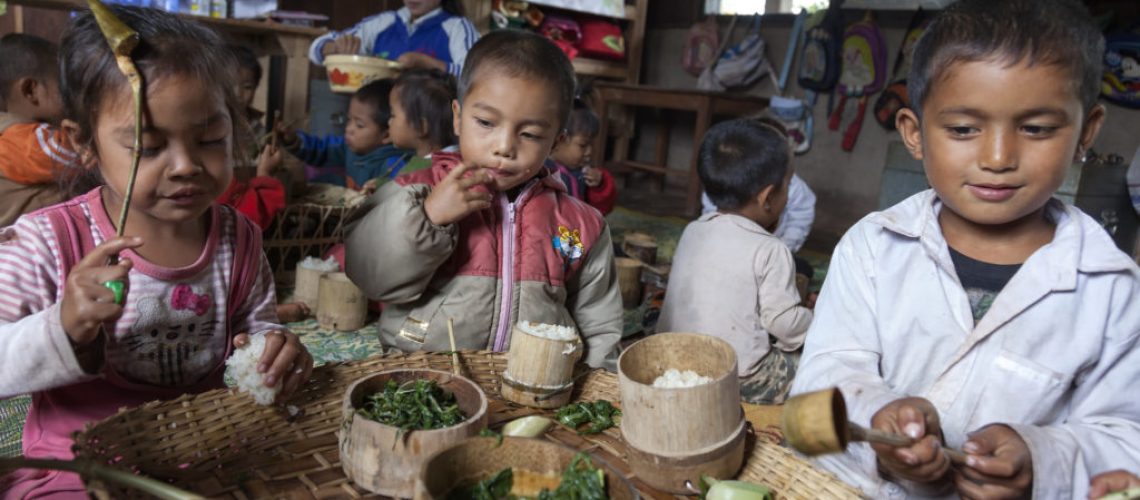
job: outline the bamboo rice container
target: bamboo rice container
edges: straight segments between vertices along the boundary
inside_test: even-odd
[[[746,427],[740,396],[735,352],[727,342],[712,336],[694,333],[659,333],[633,344],[619,357],[618,370],[622,411],[621,432],[630,449],[629,462],[636,476],[656,488],[676,494],[692,494],[685,482],[697,485],[702,474],[721,479],[733,479],[743,463]],[[709,383],[689,388],[654,388],[652,382],[670,368],[682,371],[690,370],[714,380]]]
[[[298,264],[295,273],[295,283],[293,297],[293,301],[303,303],[308,306],[311,310],[316,311],[319,306],[319,286],[321,277],[329,273],[324,271],[308,268]]]
[[[445,499],[457,488],[469,486],[494,475],[506,468],[513,468],[517,479],[521,470],[560,477],[578,451],[564,445],[541,439],[504,437],[500,445],[495,438],[478,437],[470,439],[430,457],[425,462],[417,480],[414,498],[418,500]],[[590,459],[594,466],[604,471],[607,497],[613,500],[634,500],[639,498],[634,486],[608,463],[592,454]]]
[[[507,361],[507,367],[502,376],[501,396],[506,400],[522,405],[537,408],[557,408],[569,403],[573,386],[573,373],[576,363],[582,358],[584,350],[583,344],[575,329],[572,340],[553,339],[534,334],[531,330],[536,324],[521,322],[514,326]]]
[[[628,308],[635,307],[640,301],[642,293],[641,272],[641,263],[634,259],[622,257],[618,257],[614,259],[615,263],[623,307]]]
[[[338,431],[340,458],[344,472],[355,484],[369,491],[386,496],[409,498],[413,495],[415,481],[425,459],[434,453],[452,446],[480,432],[488,423],[488,399],[480,387],[469,379],[444,371],[425,369],[399,369],[379,372],[356,381],[347,389],[342,406],[342,423]],[[356,412],[367,396],[383,389],[389,379],[402,383],[419,379],[433,379],[445,390],[454,394],[460,409],[469,417],[464,422],[448,428],[402,432],[398,429],[360,416]]]
[[[640,261],[645,264],[652,265],[656,264],[658,245],[655,238],[650,235],[639,232],[632,232],[626,234],[623,239],[622,250],[625,254]]]
[[[317,318],[321,328],[328,330],[351,331],[360,329],[365,323],[367,315],[367,300],[361,290],[343,273],[328,273],[320,278]]]

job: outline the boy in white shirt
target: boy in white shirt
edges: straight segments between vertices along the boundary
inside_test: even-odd
[[[1080,159],[1095,139],[1106,113],[1097,102],[1104,42],[1086,8],[1075,0],[962,0],[948,7],[931,25],[917,45],[908,84],[914,108],[901,110],[896,123],[907,148],[923,162],[932,188],[885,211],[867,216],[850,230],[836,248],[792,393],[796,394],[836,386],[843,390],[851,419],[858,424],[913,437],[917,443],[908,447],[852,445],[846,454],[823,458],[819,462],[872,497],[940,497],[957,493],[968,498],[996,497],[1085,498],[1095,472],[1140,465],[1140,349],[1136,349],[1140,330],[1140,271],[1091,217],[1052,198],[1071,163]],[[960,448],[968,454],[967,464],[951,464],[942,447]]]
[[[670,280],[656,330],[706,333],[726,340],[736,351],[742,399],[754,403],[783,403],[790,388],[812,312],[801,305],[795,285],[795,268],[790,250],[772,232],[787,202],[792,169],[789,165],[791,147],[781,126],[773,122],[747,119],[719,123],[707,132],[700,148],[698,174],[719,211],[706,214],[686,227],[675,252]]]

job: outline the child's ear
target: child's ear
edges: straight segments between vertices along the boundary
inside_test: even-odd
[[[553,144],[552,143],[551,154],[560,147],[564,145],[569,139],[569,134],[565,130],[561,130],[558,134]]]
[[[461,106],[458,100],[453,100],[452,103],[453,123],[454,135],[458,138],[460,135],[461,113]]]
[[[910,108],[901,108],[896,115],[896,127],[905,145],[915,159],[918,160],[923,160],[922,134],[920,118]]]
[[[385,128],[381,134],[380,140],[381,144],[391,144],[390,129]]]
[[[759,192],[756,198],[758,205],[763,211],[771,211],[771,200],[777,187],[776,185],[768,185]]]
[[[421,119],[418,129],[418,132],[421,139],[429,137],[429,125],[427,119]]]
[[[1100,104],[1097,104],[1090,109],[1082,127],[1080,141],[1079,141],[1075,160],[1080,161],[1085,152],[1088,151],[1098,135],[1106,117],[1107,112],[1104,106]]]
[[[38,106],[39,104],[38,88],[40,87],[40,83],[34,78],[25,77],[17,80],[16,85],[17,92],[26,100],[32,104]]]
[[[95,160],[96,156],[92,147],[85,143],[81,143],[78,139],[80,136],[80,128],[77,122],[69,119],[63,119],[60,125],[67,147],[76,153],[79,158],[80,166],[85,169],[92,168],[96,166]]]

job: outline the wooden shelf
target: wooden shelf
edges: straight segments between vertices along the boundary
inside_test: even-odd
[[[595,76],[623,80],[627,77],[628,73],[627,63],[623,61],[611,61],[587,58],[579,56],[575,58],[572,62],[575,72],[582,75]]]
[[[284,34],[307,36],[314,38],[326,33],[327,29],[291,25],[270,21],[264,21],[241,19],[213,18],[206,16],[195,16],[183,14],[177,14],[182,18],[201,22],[224,31],[257,35]],[[9,5],[58,10],[83,10],[87,8],[86,2],[79,0],[8,0]]]
[[[528,3],[544,7],[556,8],[562,10],[597,16],[630,21],[634,21],[638,19],[637,11],[637,7],[633,5],[625,5],[621,15],[605,14],[566,6],[558,0],[532,0]]]

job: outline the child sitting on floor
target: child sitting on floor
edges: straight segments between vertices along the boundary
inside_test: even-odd
[[[455,79],[446,73],[435,70],[413,70],[402,73],[396,81],[390,94],[391,115],[388,122],[389,132],[393,146],[410,152],[391,161],[386,174],[373,181],[378,186],[396,176],[430,168],[432,152],[442,150],[456,143],[452,105],[457,93]]]
[[[256,157],[256,175],[244,182],[239,180],[235,175],[230,185],[217,201],[234,207],[264,230],[285,207],[286,203],[285,185],[273,175],[283,162],[281,149],[269,141]],[[249,143],[255,146],[245,151],[234,151],[237,159],[248,158],[249,153],[257,153],[256,144],[262,137],[265,128],[261,121],[264,113],[251,107],[255,91],[262,75],[261,66],[251,50],[242,46],[232,45],[228,47],[238,64],[235,91],[249,124],[245,132]]]
[[[73,433],[126,407],[224,387],[224,361],[236,348],[248,344],[250,335],[266,334],[258,370],[266,387],[280,386],[282,399],[307,382],[313,360],[297,337],[277,324],[272,276],[256,228],[233,210],[213,202],[232,176],[235,125],[243,122],[233,86],[232,60],[218,35],[206,27],[157,10],[112,6],[113,14],[141,38],[132,58],[145,82],[141,157],[135,183],[130,183],[135,129],[132,93],[92,13],[83,10],[74,18],[63,39],[60,66],[66,120],[62,124],[82,160],[81,169],[103,180],[105,184],[72,200],[23,216],[0,233],[0,399],[23,393],[33,395],[23,434],[23,456],[72,460]],[[79,474],[21,469],[0,479],[4,498],[74,498],[86,495]],[[117,216],[126,202],[128,183],[134,187],[122,237],[116,237]]]
[[[575,326],[586,344],[585,362],[596,368],[613,355],[622,329],[622,311],[608,226],[598,212],[571,195],[544,165],[555,143],[563,139],[562,131],[571,110],[576,81],[569,60],[553,42],[536,34],[504,29],[486,35],[472,48],[460,79],[458,99],[454,106],[454,126],[459,138],[459,154],[438,152],[432,155],[432,167],[385,183],[367,202],[374,207],[351,229],[347,239],[347,274],[369,297],[386,303],[380,321],[381,343],[405,351],[449,351],[449,323],[453,322],[457,348],[507,350],[513,327],[519,321]]]
[[[706,333],[726,340],[736,350],[742,399],[750,403],[777,404],[784,402],[794,376],[805,334],[812,319],[812,311],[800,305],[801,299],[795,287],[795,268],[790,250],[772,232],[785,207],[792,170],[788,164],[792,149],[782,129],[773,124],[744,119],[718,123],[705,134],[699,154],[698,175],[719,211],[707,214],[686,227],[675,252],[669,285],[657,326],[658,331],[682,331]]]
[[[344,136],[332,135],[321,138],[302,132],[283,128],[281,123],[276,125],[275,133],[280,135],[281,143],[287,151],[309,165],[317,167],[344,167],[346,171],[344,178],[331,182],[356,190],[372,191],[375,185],[367,182],[383,175],[389,160],[399,157],[406,153],[391,145],[388,124],[391,113],[389,98],[393,85],[392,79],[382,79],[363,85],[353,96],[349,104],[347,121]]]
[[[551,156],[560,177],[570,193],[574,196],[585,201],[605,215],[612,211],[617,197],[616,186],[611,174],[602,168],[592,166],[592,145],[599,131],[599,121],[597,115],[579,99],[575,99],[574,107],[566,127],[567,139],[556,146]]]
[[[58,126],[62,113],[62,108],[58,85],[57,47],[47,40],[27,34],[9,34],[0,39],[0,98],[6,107],[6,112],[0,112],[0,227],[7,226],[23,214],[66,199],[58,186],[62,169],[73,164],[77,157],[66,145]]]
[[[1086,498],[1092,473],[1136,464],[1140,453],[1140,399],[1130,392],[1140,381],[1140,271],[1093,218],[1053,197],[1069,170],[1090,148],[1106,116],[1097,101],[1105,41],[1085,7],[1078,0],[959,0],[940,13],[917,44],[907,88],[914,107],[901,110],[895,122],[912,156],[922,161],[932,188],[858,222],[837,244],[792,393],[800,393],[836,386],[843,390],[850,419],[858,424],[914,438],[913,446],[852,445],[845,454],[822,458],[819,462],[873,498],[960,495],[971,498]],[[964,450],[967,463],[951,463],[943,446]]]

